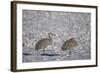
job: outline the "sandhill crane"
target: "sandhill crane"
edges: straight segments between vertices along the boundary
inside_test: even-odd
[[[61,49],[61,50],[65,51],[63,50],[69,50],[69,57],[71,54],[71,49],[72,49],[78,45],[76,41],[75,42],[74,38],[70,38],[70,39],[65,41],[62,46]]]
[[[43,49],[43,53],[45,53],[45,48],[47,48],[49,44],[50,45],[51,45],[53,41],[51,37],[56,35],[52,33],[49,33],[48,36],[48,38],[45,38],[38,41],[35,46],[35,50]]]

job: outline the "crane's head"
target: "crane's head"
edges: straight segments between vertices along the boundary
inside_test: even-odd
[[[73,38],[68,39],[73,41],[75,39]]]
[[[52,40],[52,37],[55,36],[56,36],[56,34],[50,33],[48,35],[51,40]]]
[[[69,41],[72,42],[76,47],[78,45],[77,41],[73,38],[70,38]]]
[[[56,34],[51,33],[47,34],[51,36],[56,36]]]

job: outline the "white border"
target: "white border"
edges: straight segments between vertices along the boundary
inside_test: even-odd
[[[42,5],[37,5],[21,4],[17,4],[17,69],[30,69],[35,68],[33,69],[38,68],[46,68],[55,67],[74,66],[90,65],[95,65],[96,61],[95,63],[96,55],[96,47],[95,43],[97,42],[95,42],[96,36],[96,23],[95,25],[96,21],[95,19],[96,15],[96,10],[93,8],[89,8],[73,7],[69,7],[65,6],[67,7],[53,6],[48,6],[50,5],[46,6]],[[45,62],[38,62],[26,63],[22,63],[22,9],[35,10],[43,10],[54,11],[58,11],[73,12],[84,12],[91,13],[91,59],[89,60],[81,60],[65,61],[61,61]]]

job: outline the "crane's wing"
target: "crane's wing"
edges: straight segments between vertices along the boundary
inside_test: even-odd
[[[63,44],[61,49],[63,50],[67,50],[72,48],[76,46],[77,46],[77,42],[74,40],[70,40],[70,39],[66,41],[65,40],[64,44]]]
[[[49,42],[50,42],[48,38],[45,38],[40,40],[36,43],[35,48],[35,50],[46,48],[49,44]]]

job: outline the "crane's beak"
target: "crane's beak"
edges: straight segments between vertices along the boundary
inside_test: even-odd
[[[54,36],[56,36],[56,34],[51,34]]]

